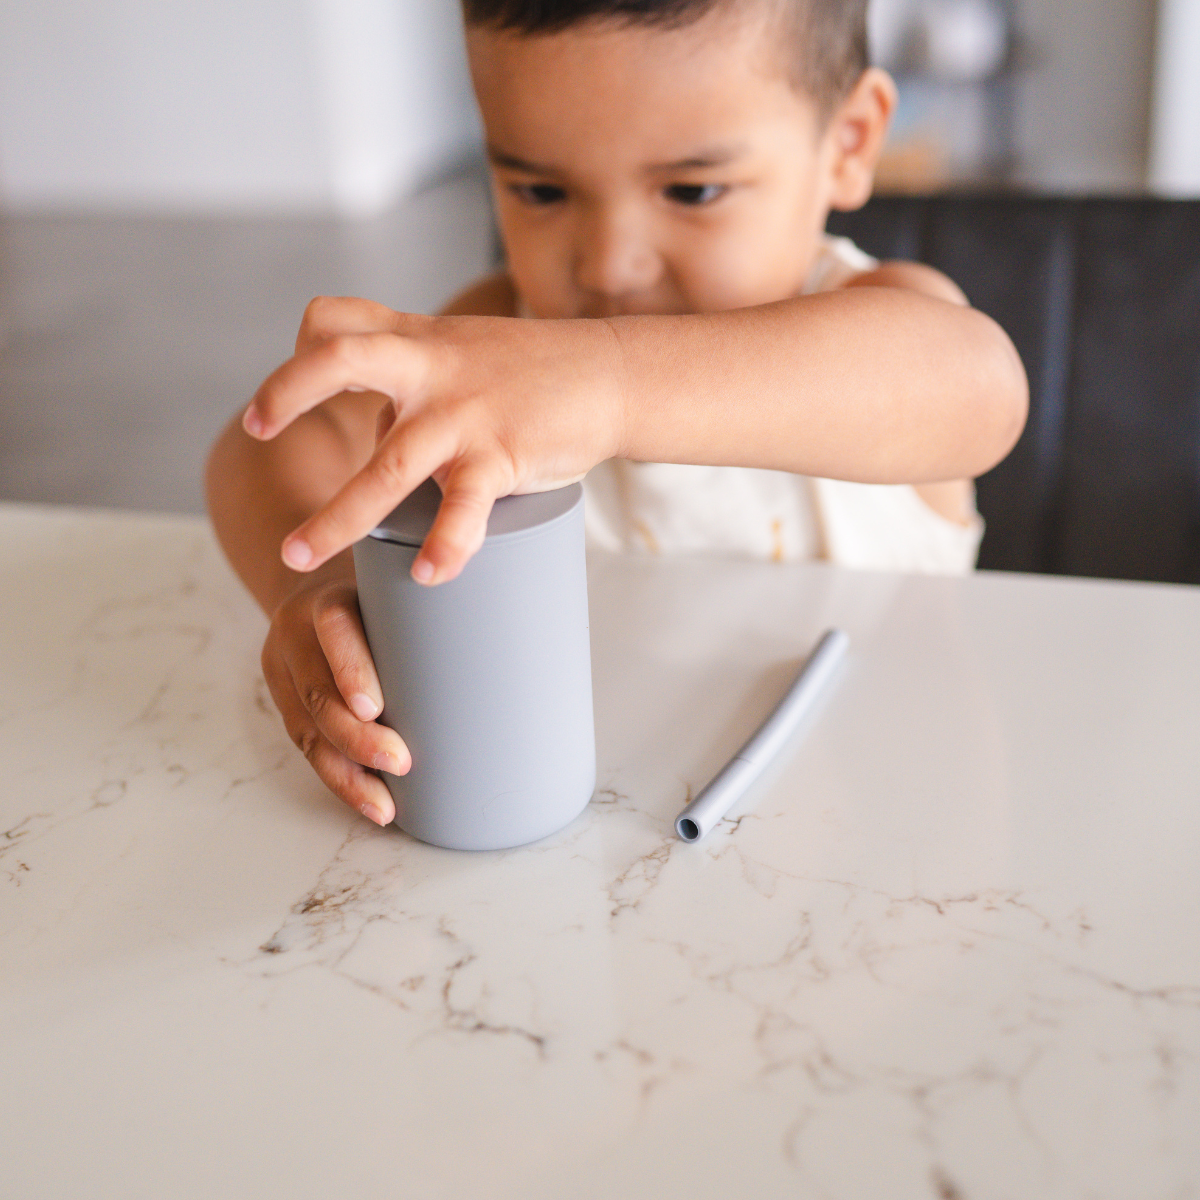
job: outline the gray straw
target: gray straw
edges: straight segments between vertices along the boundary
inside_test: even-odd
[[[849,645],[848,635],[840,630],[832,629],[825,632],[799,672],[795,680],[775,709],[733,758],[677,817],[675,827],[680,838],[689,842],[698,841],[713,828],[759,776],[780,750],[835,672]]]

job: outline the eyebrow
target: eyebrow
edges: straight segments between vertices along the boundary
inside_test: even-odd
[[[661,174],[684,170],[704,169],[727,165],[746,154],[746,147],[740,144],[707,148],[679,160],[648,166],[647,171],[652,174]],[[555,176],[561,173],[557,168],[523,159],[488,145],[487,150],[488,157],[494,165],[532,175]]]
[[[552,176],[560,173],[556,168],[522,159],[516,156],[505,153],[488,144],[487,154],[490,161],[496,166],[535,175]]]
[[[649,167],[650,173],[666,173],[679,170],[700,169],[725,166],[746,154],[746,147],[742,145],[724,145],[707,148],[682,159],[660,164],[655,164]]]

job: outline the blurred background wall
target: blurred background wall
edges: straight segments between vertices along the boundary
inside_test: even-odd
[[[1145,184],[1152,72],[1154,67],[1155,0],[1091,0],[1083,5],[1044,0],[1020,0],[1016,25],[1028,48],[1026,64],[1018,61],[1017,114],[1018,178],[1043,187],[1077,190],[1134,190]]]
[[[478,125],[463,55],[457,5],[451,0],[206,0],[201,4],[162,0],[0,0],[0,204],[10,210],[239,211],[320,211],[354,215],[378,213],[476,149]]]
[[[1200,0],[871,0],[871,31],[874,54],[899,80],[901,99],[882,182],[893,190],[926,191],[947,185],[1015,185],[1055,191],[1128,192],[1146,188],[1179,194],[1200,193]]]
[[[323,212],[354,216],[381,212],[478,150],[479,129],[465,68],[456,0],[209,0],[201,6],[173,0],[0,0],[0,206],[10,211]],[[877,59],[896,73],[903,96],[883,185],[917,190],[953,184],[1006,182],[1053,189],[1127,190],[1150,186],[1174,192],[1200,191],[1200,0],[872,0],[871,33]]]
[[[1200,0],[1160,0],[1153,88],[1153,120],[1150,140],[1149,181],[1153,189],[1169,194],[1200,195]]]

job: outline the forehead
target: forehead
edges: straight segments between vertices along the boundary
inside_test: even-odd
[[[557,33],[526,35],[471,26],[467,32],[468,54],[490,144],[502,153],[534,163],[614,163],[671,162],[707,147],[751,143],[769,138],[774,129],[816,128],[816,105],[791,84],[779,46],[779,28],[765,16],[765,6],[750,6],[750,12],[719,9],[678,29],[590,22]]]

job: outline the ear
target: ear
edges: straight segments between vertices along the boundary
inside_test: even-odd
[[[830,189],[829,202],[833,209],[852,210],[861,207],[870,198],[876,169],[897,102],[897,88],[890,75],[881,69],[872,67],[867,69],[830,119],[824,136],[829,172]]]

